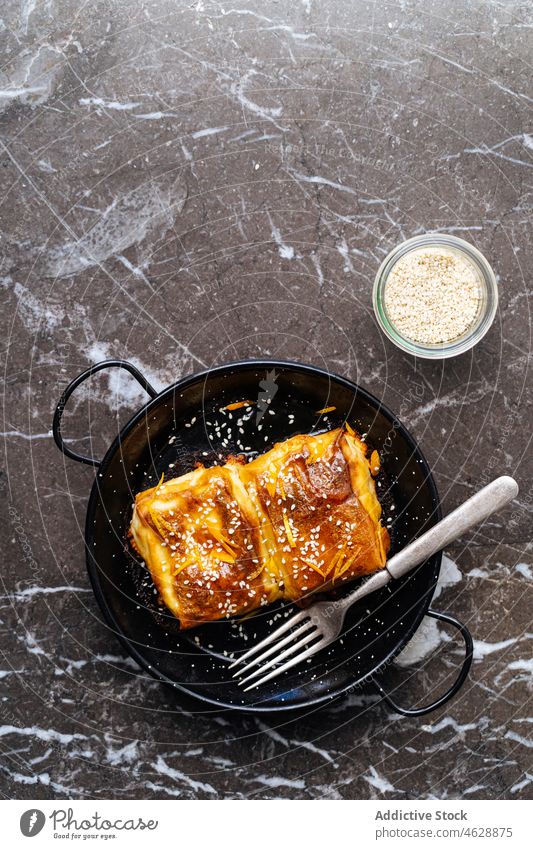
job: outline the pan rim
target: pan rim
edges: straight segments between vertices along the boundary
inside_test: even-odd
[[[361,689],[399,654],[415,633],[430,606],[436,585],[421,598],[418,612],[410,628],[405,631],[400,640],[386,657],[370,672],[361,678],[324,695],[311,698],[296,704],[279,704],[274,706],[252,705],[239,705],[208,696],[173,680],[147,662],[119,625],[108,603],[100,581],[99,568],[92,553],[94,538],[94,520],[100,494],[100,483],[121,444],[142,418],[178,391],[185,389],[193,383],[226,373],[251,369],[292,369],[317,377],[326,378],[343,386],[355,395],[361,395],[375,409],[384,415],[417,457],[423,470],[432,501],[432,513],[438,522],[442,517],[441,501],[431,469],[417,441],[389,407],[359,384],[335,373],[310,364],[287,360],[247,359],[209,368],[187,375],[164,389],[133,414],[111,443],[98,467],[92,487],[87,508],[85,528],[86,567],[95,597],[107,624],[126,651],[145,672],[174,691],[183,693],[188,698],[207,704],[218,710],[230,710],[246,714],[260,713],[264,714],[304,710],[308,708],[322,706],[356,689]],[[440,573],[442,551],[428,559],[437,580]]]

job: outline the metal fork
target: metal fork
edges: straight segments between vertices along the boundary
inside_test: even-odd
[[[402,577],[474,526],[502,508],[518,494],[518,486],[515,480],[508,476],[502,476],[490,483],[430,529],[391,558],[384,568],[365,581],[360,587],[345,597],[335,601],[321,601],[289,618],[286,622],[231,664],[230,669],[252,658],[250,662],[236,672],[233,677],[241,677],[240,685],[262,676],[244,689],[249,690],[262,684],[311,657],[334,641],[341,632],[346,612],[357,601],[388,584],[390,580]],[[261,655],[256,653],[265,648]]]

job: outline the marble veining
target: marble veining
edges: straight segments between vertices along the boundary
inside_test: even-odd
[[[376,4],[358,0],[233,2],[229,9],[217,1],[121,0],[98,8],[65,0],[6,0],[0,14],[1,297],[4,357],[1,488],[7,515],[1,529],[4,556],[0,590],[0,788],[6,798],[239,798],[384,799],[531,798],[532,577],[531,342],[531,231],[533,147],[531,75],[532,9],[520,0],[473,5],[462,0]],[[369,689],[357,690],[321,709],[294,716],[249,716],[216,712],[177,697],[138,669],[103,623],[85,572],[83,526],[93,471],[61,458],[50,433],[53,406],[68,380],[94,362],[120,356],[136,364],[158,390],[194,371],[240,358],[277,357],[314,363],[360,382],[393,409],[419,441],[435,476],[446,511],[500,473],[513,474],[521,486],[518,502],[448,549],[432,604],[466,621],[476,641],[472,673],[455,701],[423,719],[399,718]],[[472,353],[443,364],[415,361],[387,343],[372,318],[371,287],[377,267],[398,241],[430,230],[460,235],[483,251],[496,270],[501,304],[492,330]],[[76,449],[98,457],[147,396],[129,375],[109,371],[81,388],[64,420],[67,439]],[[450,629],[428,617],[385,676],[403,704],[423,703],[437,681],[444,687],[461,661],[461,647]]]

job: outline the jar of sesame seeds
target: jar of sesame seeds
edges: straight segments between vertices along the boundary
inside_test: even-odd
[[[444,234],[426,234],[403,242],[386,257],[378,271],[374,285],[373,296],[374,311],[379,325],[385,334],[401,349],[416,356],[428,359],[442,359],[458,355],[470,349],[486,334],[494,319],[498,303],[498,290],[494,272],[484,256],[474,247],[460,238]]]

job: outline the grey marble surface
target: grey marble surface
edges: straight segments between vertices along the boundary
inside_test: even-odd
[[[338,0],[293,2],[101,2],[37,2],[4,2],[0,22],[1,287],[4,363],[2,492],[1,649],[1,791],[5,797],[228,798],[531,798],[532,477],[531,472],[531,225],[533,166],[531,6],[525,2],[368,2]],[[465,619],[476,638],[473,672],[456,700],[428,718],[400,719],[365,690],[297,718],[216,714],[182,701],[140,672],[102,623],[84,568],[83,522],[93,471],[62,459],[50,436],[52,408],[66,381],[92,363],[109,356],[129,357],[160,388],[197,369],[237,358],[274,356],[315,363],[359,381],[394,409],[421,442],[448,510],[497,473],[515,474],[522,488],[517,503],[447,551],[437,605]],[[400,240],[428,230],[451,232],[468,239],[486,254],[498,275],[501,305],[493,328],[474,352],[441,364],[422,363],[400,353],[382,337],[371,315],[371,285],[380,260]],[[73,407],[67,426],[78,447],[100,453],[144,399],[133,383],[115,376],[98,378]],[[392,674],[406,678],[402,699],[413,704],[461,658],[448,630],[426,622]]]

